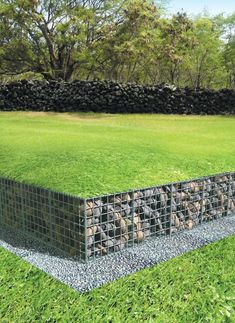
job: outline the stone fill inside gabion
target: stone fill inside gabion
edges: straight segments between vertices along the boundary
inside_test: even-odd
[[[145,189],[133,190],[128,192],[85,199],[17,182],[4,178],[0,178],[0,222],[25,233],[63,251],[68,255],[86,261],[133,246],[151,237],[173,234],[183,230],[190,230],[204,221],[208,221],[232,214],[235,210],[235,173],[226,173],[183,182],[172,183]]]
[[[110,195],[92,199],[86,200],[87,234],[87,257],[92,258],[121,250],[139,243],[150,237],[173,234],[183,230],[190,230],[204,221],[208,221],[232,214],[235,209],[235,174],[225,174],[184,182],[176,183],[118,194]]]

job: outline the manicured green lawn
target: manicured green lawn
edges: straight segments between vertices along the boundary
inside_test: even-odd
[[[0,174],[23,181],[83,196],[88,196],[140,187],[227,171],[235,170],[235,117],[217,117],[141,115],[69,114],[57,114],[12,112],[0,114]],[[235,322],[235,236],[124,278],[83,295],[76,292],[6,251],[0,248],[0,322],[118,322]]]
[[[6,322],[118,322],[191,322],[235,322],[235,269],[234,265],[235,253],[235,236],[233,236],[153,267],[124,278],[82,295],[66,286],[6,251],[0,248],[0,322]]]
[[[226,171],[235,171],[235,118],[218,116],[177,116],[155,115],[119,115],[97,114],[58,114],[14,112],[6,113],[1,112],[0,117],[0,175],[5,175],[16,179],[67,192],[85,197],[95,195],[159,184],[165,182],[191,178]]]

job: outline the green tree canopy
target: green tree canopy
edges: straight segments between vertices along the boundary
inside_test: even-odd
[[[218,88],[235,86],[235,13],[229,16],[219,15],[213,18],[207,14],[203,14],[196,17],[190,17],[181,12],[171,16],[166,15],[166,1],[133,0],[5,0],[0,0],[0,75],[18,75],[22,73],[35,73],[47,79],[62,79],[67,81],[74,79],[109,79],[126,82],[153,83],[169,83],[177,86],[206,87]]]

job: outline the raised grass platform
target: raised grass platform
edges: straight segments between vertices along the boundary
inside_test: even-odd
[[[0,112],[0,176],[4,176],[23,182],[54,190],[71,194],[85,198],[92,196],[103,195],[131,190],[131,188],[148,187],[212,174],[234,171],[235,137],[235,117],[209,116],[137,115],[120,115],[72,113],[68,114],[25,112]]]
[[[186,229],[190,229],[200,223],[229,214],[234,206],[234,173],[203,178],[193,181],[164,184],[166,182],[181,181],[189,178],[227,171],[234,170],[234,117],[217,117],[140,115],[74,114],[60,114],[24,112],[1,112],[0,117],[0,164],[1,176],[6,176],[1,181],[1,218],[8,226],[13,227],[62,250],[67,254],[82,260],[91,259],[132,246],[151,237],[171,234]],[[129,190],[130,187],[150,187],[150,189]],[[114,191],[124,191],[119,194],[110,194]],[[57,193],[47,188],[62,192]],[[160,185],[152,187],[156,182]]]
[[[50,245],[59,249],[68,255],[86,261],[133,246],[153,236],[170,235],[185,230],[189,230],[203,222],[212,220],[231,215],[235,209],[235,172],[230,172],[186,181],[171,183],[163,185],[85,199],[79,197],[57,192],[18,182],[6,178],[0,177],[0,223],[21,231]]]

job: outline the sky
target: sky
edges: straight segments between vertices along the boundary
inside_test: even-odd
[[[226,14],[230,14],[234,12],[235,12],[235,0],[182,0],[170,0],[168,6],[169,10],[171,13],[175,13],[182,10],[183,9],[189,14],[193,14],[195,15],[201,12],[205,9],[212,15],[215,15],[219,13],[223,12]]]

